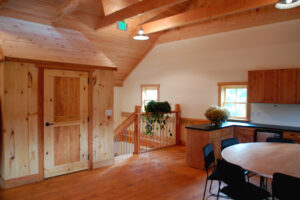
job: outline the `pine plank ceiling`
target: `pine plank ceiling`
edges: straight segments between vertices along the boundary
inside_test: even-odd
[[[288,10],[278,10],[273,7],[277,0],[176,0],[146,0],[142,1],[136,0],[32,0],[0,0],[0,16],[10,17],[60,28],[65,28],[78,31],[82,34],[117,67],[114,78],[116,86],[121,86],[127,77],[151,50],[155,45],[168,42],[233,30],[266,24],[295,19],[300,17],[300,7]],[[139,13],[143,13],[142,18],[144,31],[151,37],[146,41],[136,41],[131,38],[137,32],[141,19]],[[115,22],[118,20],[124,20],[128,25],[128,31],[117,30]]]

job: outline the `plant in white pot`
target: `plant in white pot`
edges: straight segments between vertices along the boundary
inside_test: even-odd
[[[211,106],[206,110],[205,115],[207,118],[207,119],[211,121],[211,123],[215,125],[215,126],[219,126],[222,125],[223,122],[227,121],[230,116],[230,115],[229,111],[225,108],[223,108],[216,106],[212,105],[214,106]]]

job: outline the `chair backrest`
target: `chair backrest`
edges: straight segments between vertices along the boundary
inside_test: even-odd
[[[230,163],[224,160],[218,159],[217,164],[217,171],[220,176],[220,179],[229,186],[234,187],[237,189],[242,187],[246,182],[243,168],[240,167],[240,166],[233,164]]]
[[[225,139],[221,141],[221,148],[222,150],[230,146],[237,144],[239,144],[238,139],[236,138],[228,138],[230,139]]]
[[[267,138],[266,142],[267,140],[267,142],[280,143],[288,143],[295,144],[296,142],[295,141],[291,139],[281,138]]]
[[[254,142],[266,142],[267,138],[273,137],[282,138],[282,131],[276,131],[265,129],[256,129],[255,131],[254,138]]]
[[[211,165],[211,164],[215,162],[215,159],[214,152],[212,144],[210,144],[210,143],[206,145],[203,149],[204,157],[205,165],[205,169],[208,170],[208,169]]]
[[[299,193],[300,185],[300,178],[298,178],[283,174],[279,173],[274,173],[273,175],[272,190],[273,196],[280,199],[281,200],[300,199],[300,191]]]

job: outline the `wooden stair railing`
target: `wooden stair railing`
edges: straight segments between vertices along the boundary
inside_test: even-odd
[[[141,106],[135,106],[135,111],[129,116],[114,130],[115,152],[115,156],[127,154],[137,154],[151,150],[162,148],[173,145],[180,144],[180,108],[179,104],[175,104],[175,110],[167,114],[171,120],[168,121],[167,126],[172,129],[172,134],[166,130],[160,130],[154,131],[154,135],[146,135],[144,129],[145,125],[142,119],[146,114],[141,112]]]

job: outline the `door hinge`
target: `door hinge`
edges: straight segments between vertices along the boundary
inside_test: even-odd
[[[89,159],[89,153],[87,157],[88,157],[88,161]]]

